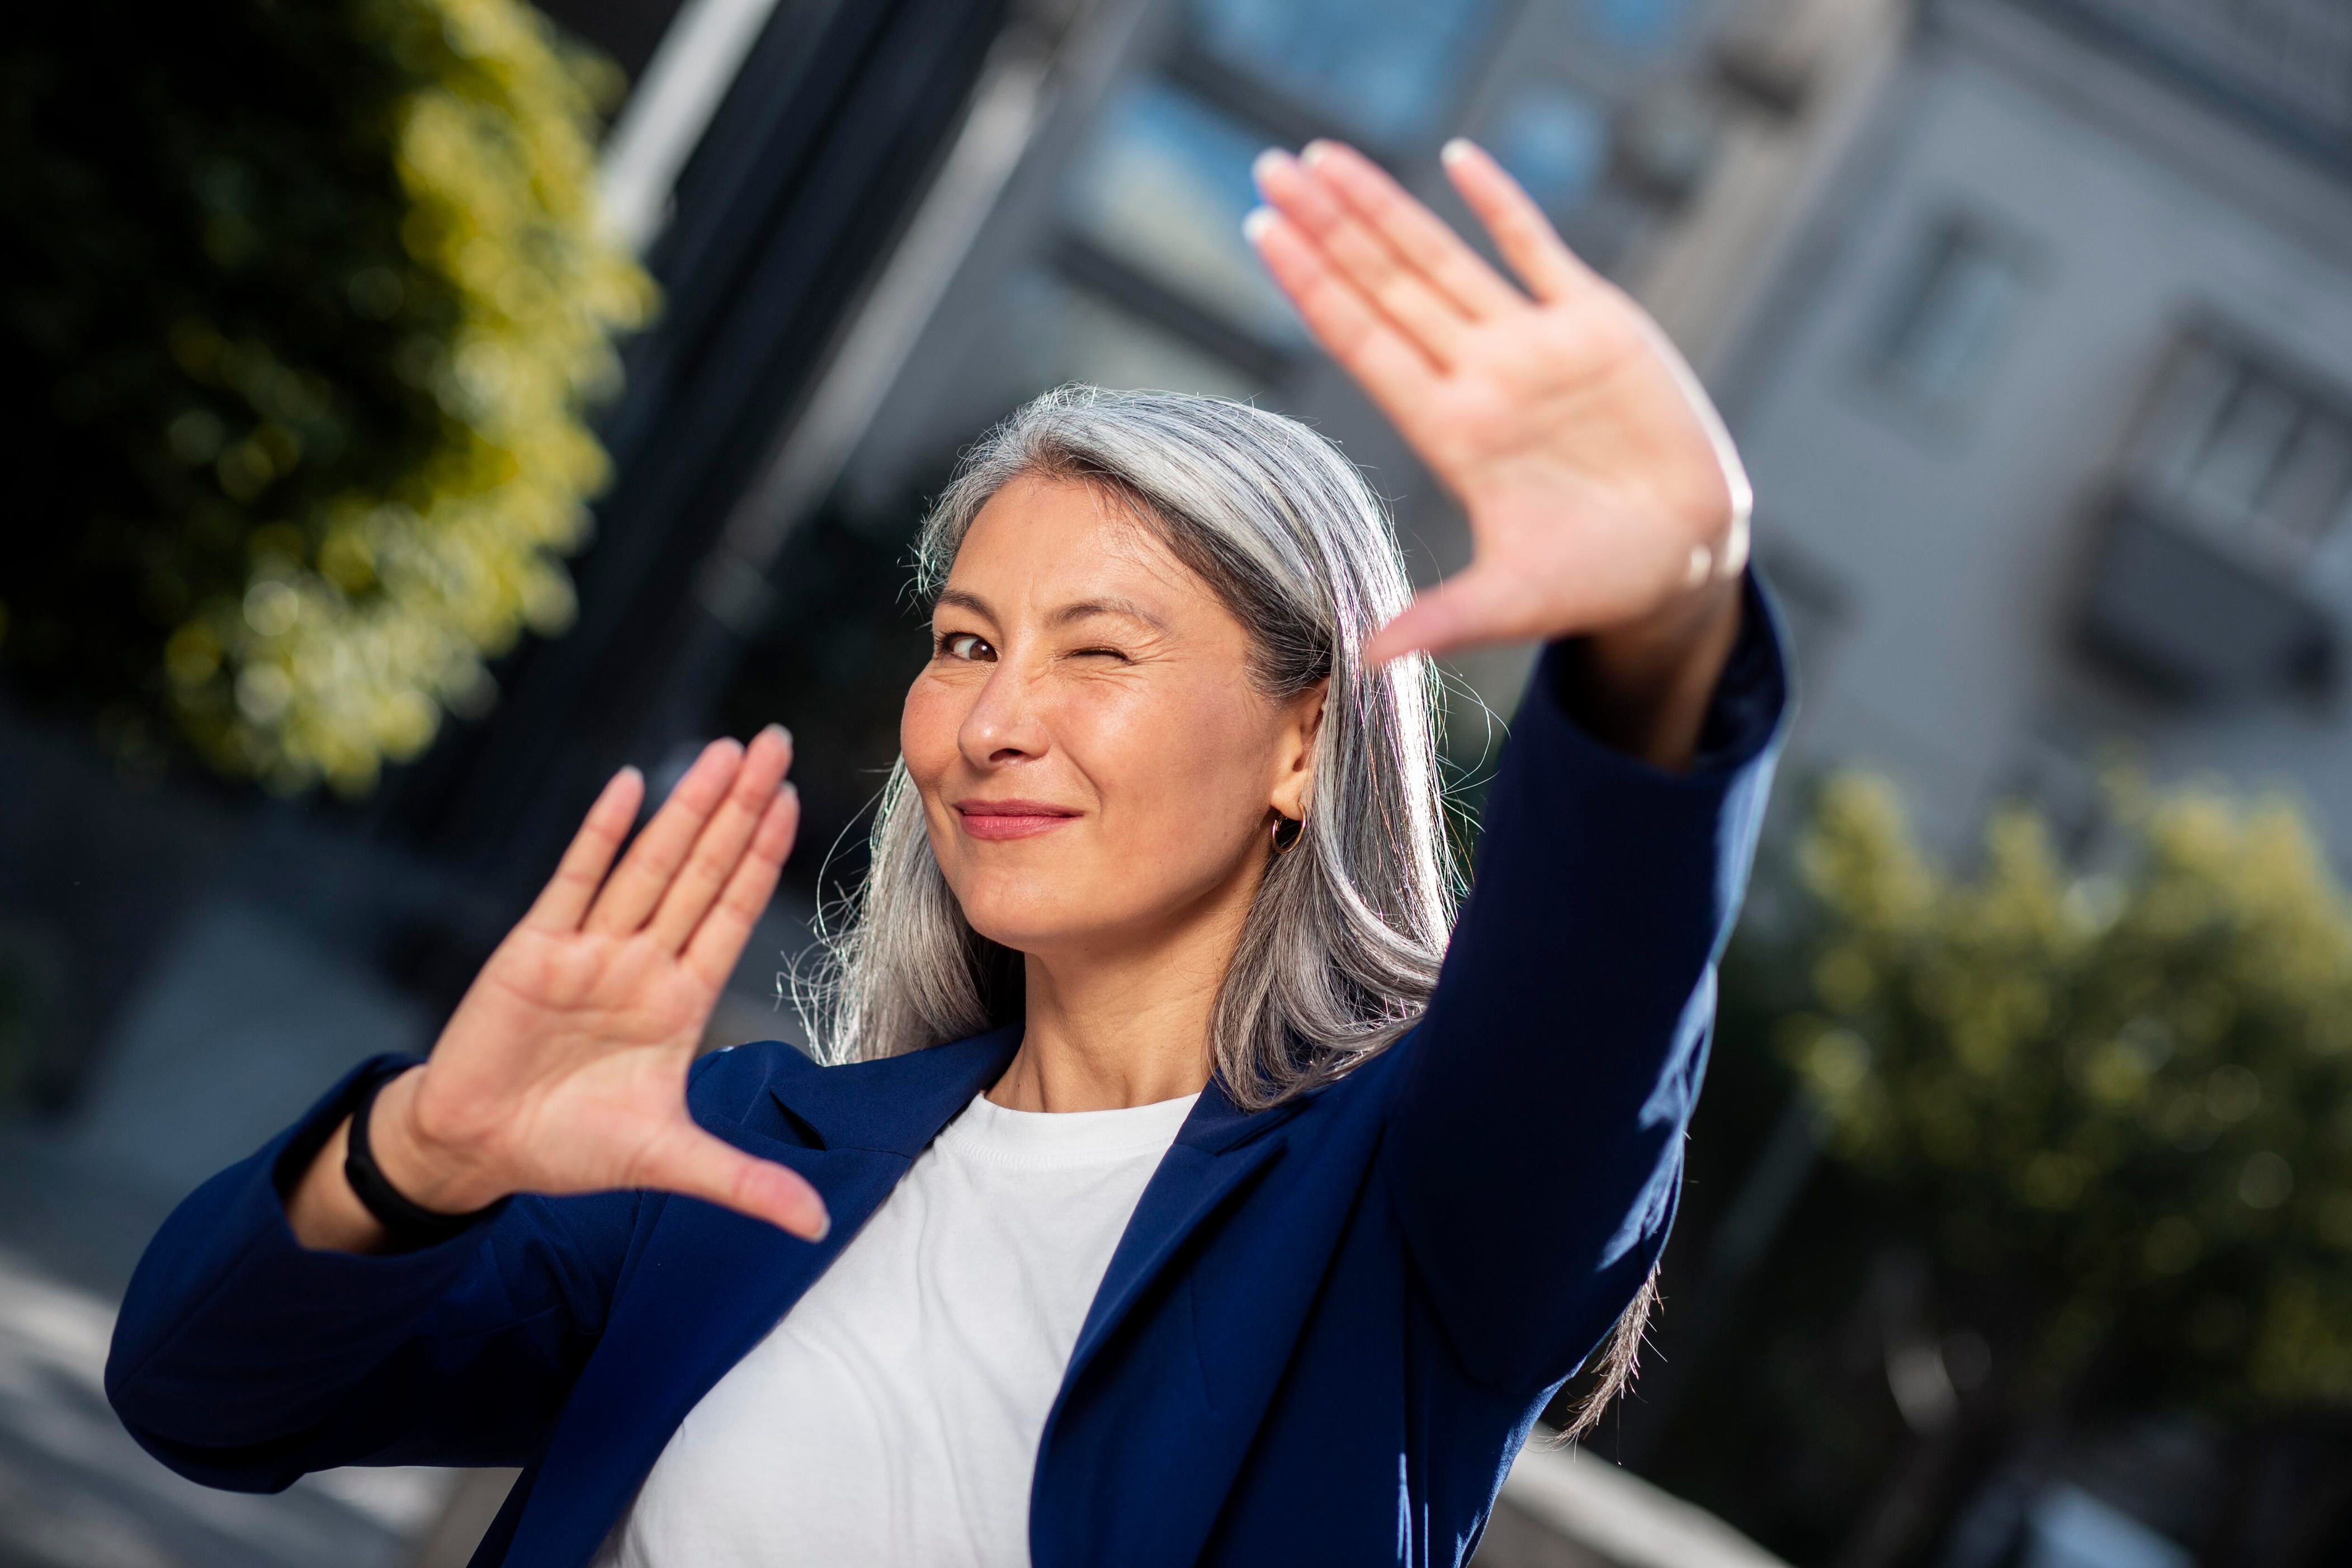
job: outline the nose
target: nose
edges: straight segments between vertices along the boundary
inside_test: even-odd
[[[1045,727],[1033,680],[1009,659],[994,666],[958,731],[959,747],[969,763],[976,767],[997,766],[1043,756],[1049,748]]]

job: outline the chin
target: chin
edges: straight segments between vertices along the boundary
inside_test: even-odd
[[[1092,924],[1084,916],[1081,900],[1073,900],[1066,886],[1055,879],[992,876],[979,879],[972,887],[953,889],[967,922],[976,933],[1001,946],[1024,952],[1048,948],[1081,934]]]

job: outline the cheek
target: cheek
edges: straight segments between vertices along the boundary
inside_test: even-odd
[[[1204,850],[1252,830],[1265,806],[1265,757],[1273,743],[1257,721],[1256,704],[1222,688],[1202,687],[1159,695],[1157,700],[1112,704],[1070,716],[1066,728],[1069,750],[1097,787],[1111,827],[1122,837],[1132,836]]]
[[[910,687],[902,710],[899,743],[910,774],[918,781],[937,777],[952,761],[957,752],[957,737],[966,705],[955,691],[927,675],[919,677]]]

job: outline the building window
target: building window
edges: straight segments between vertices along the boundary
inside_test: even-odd
[[[1683,27],[1691,7],[1687,0],[1584,0],[1583,9],[1589,26],[1604,39],[1630,51],[1657,50],[1673,42]]]
[[[2129,447],[2122,480],[2089,586],[2086,626],[2096,642],[2165,686],[2204,697],[2240,696],[2284,689],[2330,690],[2342,665],[2337,614],[2325,590],[2328,558],[2340,552],[2352,497],[2352,395],[2227,332],[2207,327],[2186,335],[2159,374],[2143,422]]]
[[[1251,162],[1269,140],[1264,133],[1163,79],[1147,79],[1129,87],[1108,108],[1072,172],[1065,204],[1071,232],[1079,242],[1185,302],[1276,348],[1304,348],[1307,335],[1295,312],[1241,232],[1242,220],[1256,202]]]
[[[1190,9],[1192,44],[1208,60],[1255,80],[1374,142],[1394,145],[1435,134],[1496,8],[1493,0],[1193,0]]]
[[[2142,500],[2270,564],[2295,571],[2344,520],[2352,497],[2352,397],[2207,331],[2190,334],[2173,357],[2134,449],[2130,483]]]
[[[1916,407],[1935,413],[1957,413],[1971,402],[1987,380],[2035,271],[2031,247],[2009,234],[1970,216],[1944,219],[1930,231],[1876,337],[1871,358],[1872,378]]]
[[[1589,96],[1559,84],[1526,87],[1512,97],[1495,118],[1488,140],[1492,153],[1541,205],[1557,213],[1578,206],[1594,191],[1607,172],[1612,141],[1606,107]]]

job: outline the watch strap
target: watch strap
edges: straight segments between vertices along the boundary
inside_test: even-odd
[[[352,1112],[344,1169],[346,1179],[362,1204],[384,1227],[396,1248],[404,1250],[434,1245],[461,1233],[500,1206],[504,1200],[459,1215],[428,1210],[400,1193],[382,1172],[368,1141],[369,1118],[379,1090],[399,1074],[397,1070],[376,1078],[365,1089]]]

